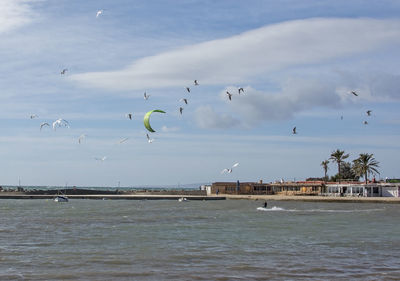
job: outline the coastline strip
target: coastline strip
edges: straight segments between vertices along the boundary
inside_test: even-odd
[[[300,196],[278,195],[239,195],[223,194],[228,199],[237,199],[260,200],[283,201],[292,201],[315,202],[328,202],[351,203],[381,203],[400,204],[400,197],[345,197],[323,196]]]
[[[66,195],[70,199],[82,199],[105,200],[177,200],[182,197],[188,200],[226,200],[226,196],[205,196],[183,195],[126,195],[94,194],[87,195]],[[6,194],[0,194],[0,199],[53,199],[56,195],[37,195],[8,193]]]

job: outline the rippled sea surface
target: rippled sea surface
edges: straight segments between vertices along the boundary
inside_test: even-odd
[[[400,205],[382,204],[317,203],[270,201],[267,209],[258,209],[264,201],[239,200],[182,202],[166,200],[144,201],[126,200],[72,200],[67,203],[57,203],[50,200],[0,200],[0,280],[400,280]]]

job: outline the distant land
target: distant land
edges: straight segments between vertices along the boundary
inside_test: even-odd
[[[83,189],[104,190],[114,190],[118,189],[122,190],[139,189],[197,189],[203,185],[211,185],[211,183],[191,183],[187,184],[163,185],[151,185],[129,186],[99,186],[51,186],[53,185],[46,186],[24,185],[19,186],[17,185],[0,185],[3,189],[18,189],[19,187],[28,190],[36,189],[40,190],[61,189],[59,190],[66,189],[79,188]]]

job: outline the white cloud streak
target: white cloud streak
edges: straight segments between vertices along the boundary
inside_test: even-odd
[[[398,44],[400,40],[400,20],[380,20],[363,18],[359,19],[315,18],[310,19],[291,21],[267,26],[240,34],[232,37],[210,41],[147,57],[138,60],[121,70],[102,72],[92,72],[73,75],[69,78],[88,87],[94,87],[112,90],[126,90],[180,86],[194,79],[200,79],[204,85],[236,83],[240,83],[258,75],[264,74],[294,66],[316,64],[334,59],[372,51],[390,44]]]
[[[241,121],[225,113],[217,113],[211,106],[207,105],[208,106],[201,106],[196,109],[195,116],[196,123],[200,128],[207,129],[231,128],[236,127],[241,125]]]
[[[32,10],[30,4],[34,1],[24,0],[0,0],[0,34],[6,32],[13,30],[29,23],[33,20],[34,14]]]

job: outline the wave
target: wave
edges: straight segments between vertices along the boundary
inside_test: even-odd
[[[262,207],[258,207],[257,210],[264,211],[287,211],[283,208],[274,206],[275,207],[270,208],[270,209]]]
[[[329,213],[345,213],[364,212],[369,212],[382,211],[386,210],[384,208],[376,209],[353,209],[349,210],[339,209],[336,210],[332,209],[302,209],[304,210],[296,209],[286,209],[279,207],[273,206],[275,207],[270,208],[258,207],[257,210],[262,211],[277,211],[296,212],[310,212]]]

